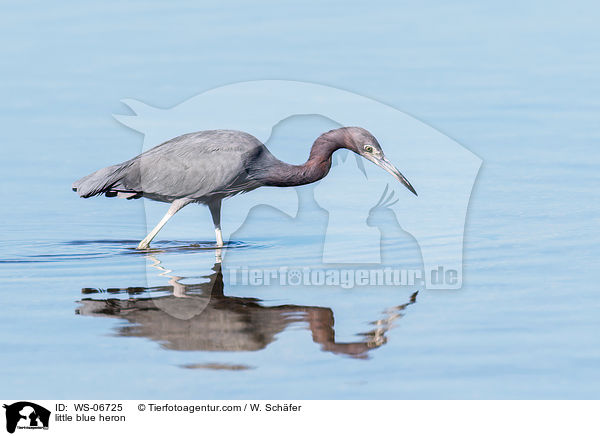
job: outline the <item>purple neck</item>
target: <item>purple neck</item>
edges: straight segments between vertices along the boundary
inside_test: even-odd
[[[319,180],[325,177],[328,173],[331,167],[332,160],[331,159],[333,152],[345,146],[338,142],[336,137],[325,134],[319,137],[312,146],[308,160],[303,165],[293,165],[279,161],[268,170],[268,174],[264,177],[263,182],[265,186],[277,186],[281,187],[305,185]]]

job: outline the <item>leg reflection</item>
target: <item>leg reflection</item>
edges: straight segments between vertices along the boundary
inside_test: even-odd
[[[337,342],[334,327],[334,313],[329,307],[290,305],[266,306],[258,299],[228,296],[224,294],[223,276],[220,262],[213,264],[212,273],[204,277],[202,283],[180,284],[180,277],[170,275],[171,271],[164,267],[158,259],[150,257],[160,274],[169,278],[169,285],[145,288],[130,287],[102,290],[87,287],[81,291],[84,295],[76,312],[81,315],[119,318],[128,321],[128,325],[117,328],[117,334],[126,337],[145,337],[160,343],[163,348],[174,350],[238,351],[251,351],[263,349],[276,339],[277,335],[293,324],[305,324],[311,332],[313,341],[319,345],[323,351],[359,358],[366,358],[370,351],[387,343],[386,335],[398,319],[402,317],[407,307],[416,302],[416,291],[407,303],[387,309],[382,314],[381,318],[372,322],[373,329],[359,335],[360,339],[353,342]]]

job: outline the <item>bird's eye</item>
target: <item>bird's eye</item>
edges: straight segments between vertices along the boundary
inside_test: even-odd
[[[366,145],[364,145],[364,150],[369,153],[372,153],[374,149],[372,148],[374,147],[368,144]]]

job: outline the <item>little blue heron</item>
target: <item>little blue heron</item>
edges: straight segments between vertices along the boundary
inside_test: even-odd
[[[416,195],[414,188],[384,155],[379,143],[371,133],[361,127],[344,127],[321,134],[314,142],[307,162],[301,165],[291,165],[278,160],[260,141],[248,133],[229,130],[213,130],[184,134],[161,144],[125,162],[101,169],[73,183],[73,190],[84,198],[104,194],[108,197],[117,197],[131,199],[144,197],[157,201],[172,203],[169,210],[157,225],[138,245],[137,249],[147,249],[150,243],[160,230],[174,214],[189,203],[200,203],[209,206],[215,228],[217,246],[222,248],[223,242],[220,223],[221,203],[224,198],[265,186],[287,187],[308,184],[319,180],[327,175],[331,167],[333,153],[338,149],[345,148],[369,160],[390,173]]]

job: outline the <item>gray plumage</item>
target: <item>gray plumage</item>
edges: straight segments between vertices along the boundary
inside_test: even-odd
[[[257,188],[262,185],[251,177],[249,170],[259,161],[276,160],[259,140],[244,132],[221,130],[215,130],[185,134],[163,143],[123,163],[101,169],[75,182],[72,187],[80,196],[86,198],[102,194],[110,197],[119,194],[127,194],[131,199],[143,196],[156,201],[171,202],[183,198],[206,204],[214,200]]]
[[[102,194],[130,199],[144,197],[157,201],[173,203],[166,215],[146,238],[137,247],[144,250],[171,216],[187,204],[194,202],[208,205],[213,218],[218,246],[223,246],[220,225],[221,202],[224,198],[265,186],[297,186],[314,182],[326,176],[331,168],[331,156],[337,149],[346,148],[362,156],[389,172],[416,195],[415,190],[406,179],[385,157],[378,142],[372,134],[360,127],[346,127],[325,132],[315,140],[306,163],[301,165],[291,165],[276,159],[259,140],[247,133],[230,130],[211,130],[185,134],[165,142],[123,163],[101,169],[75,182],[72,189],[85,198]]]

